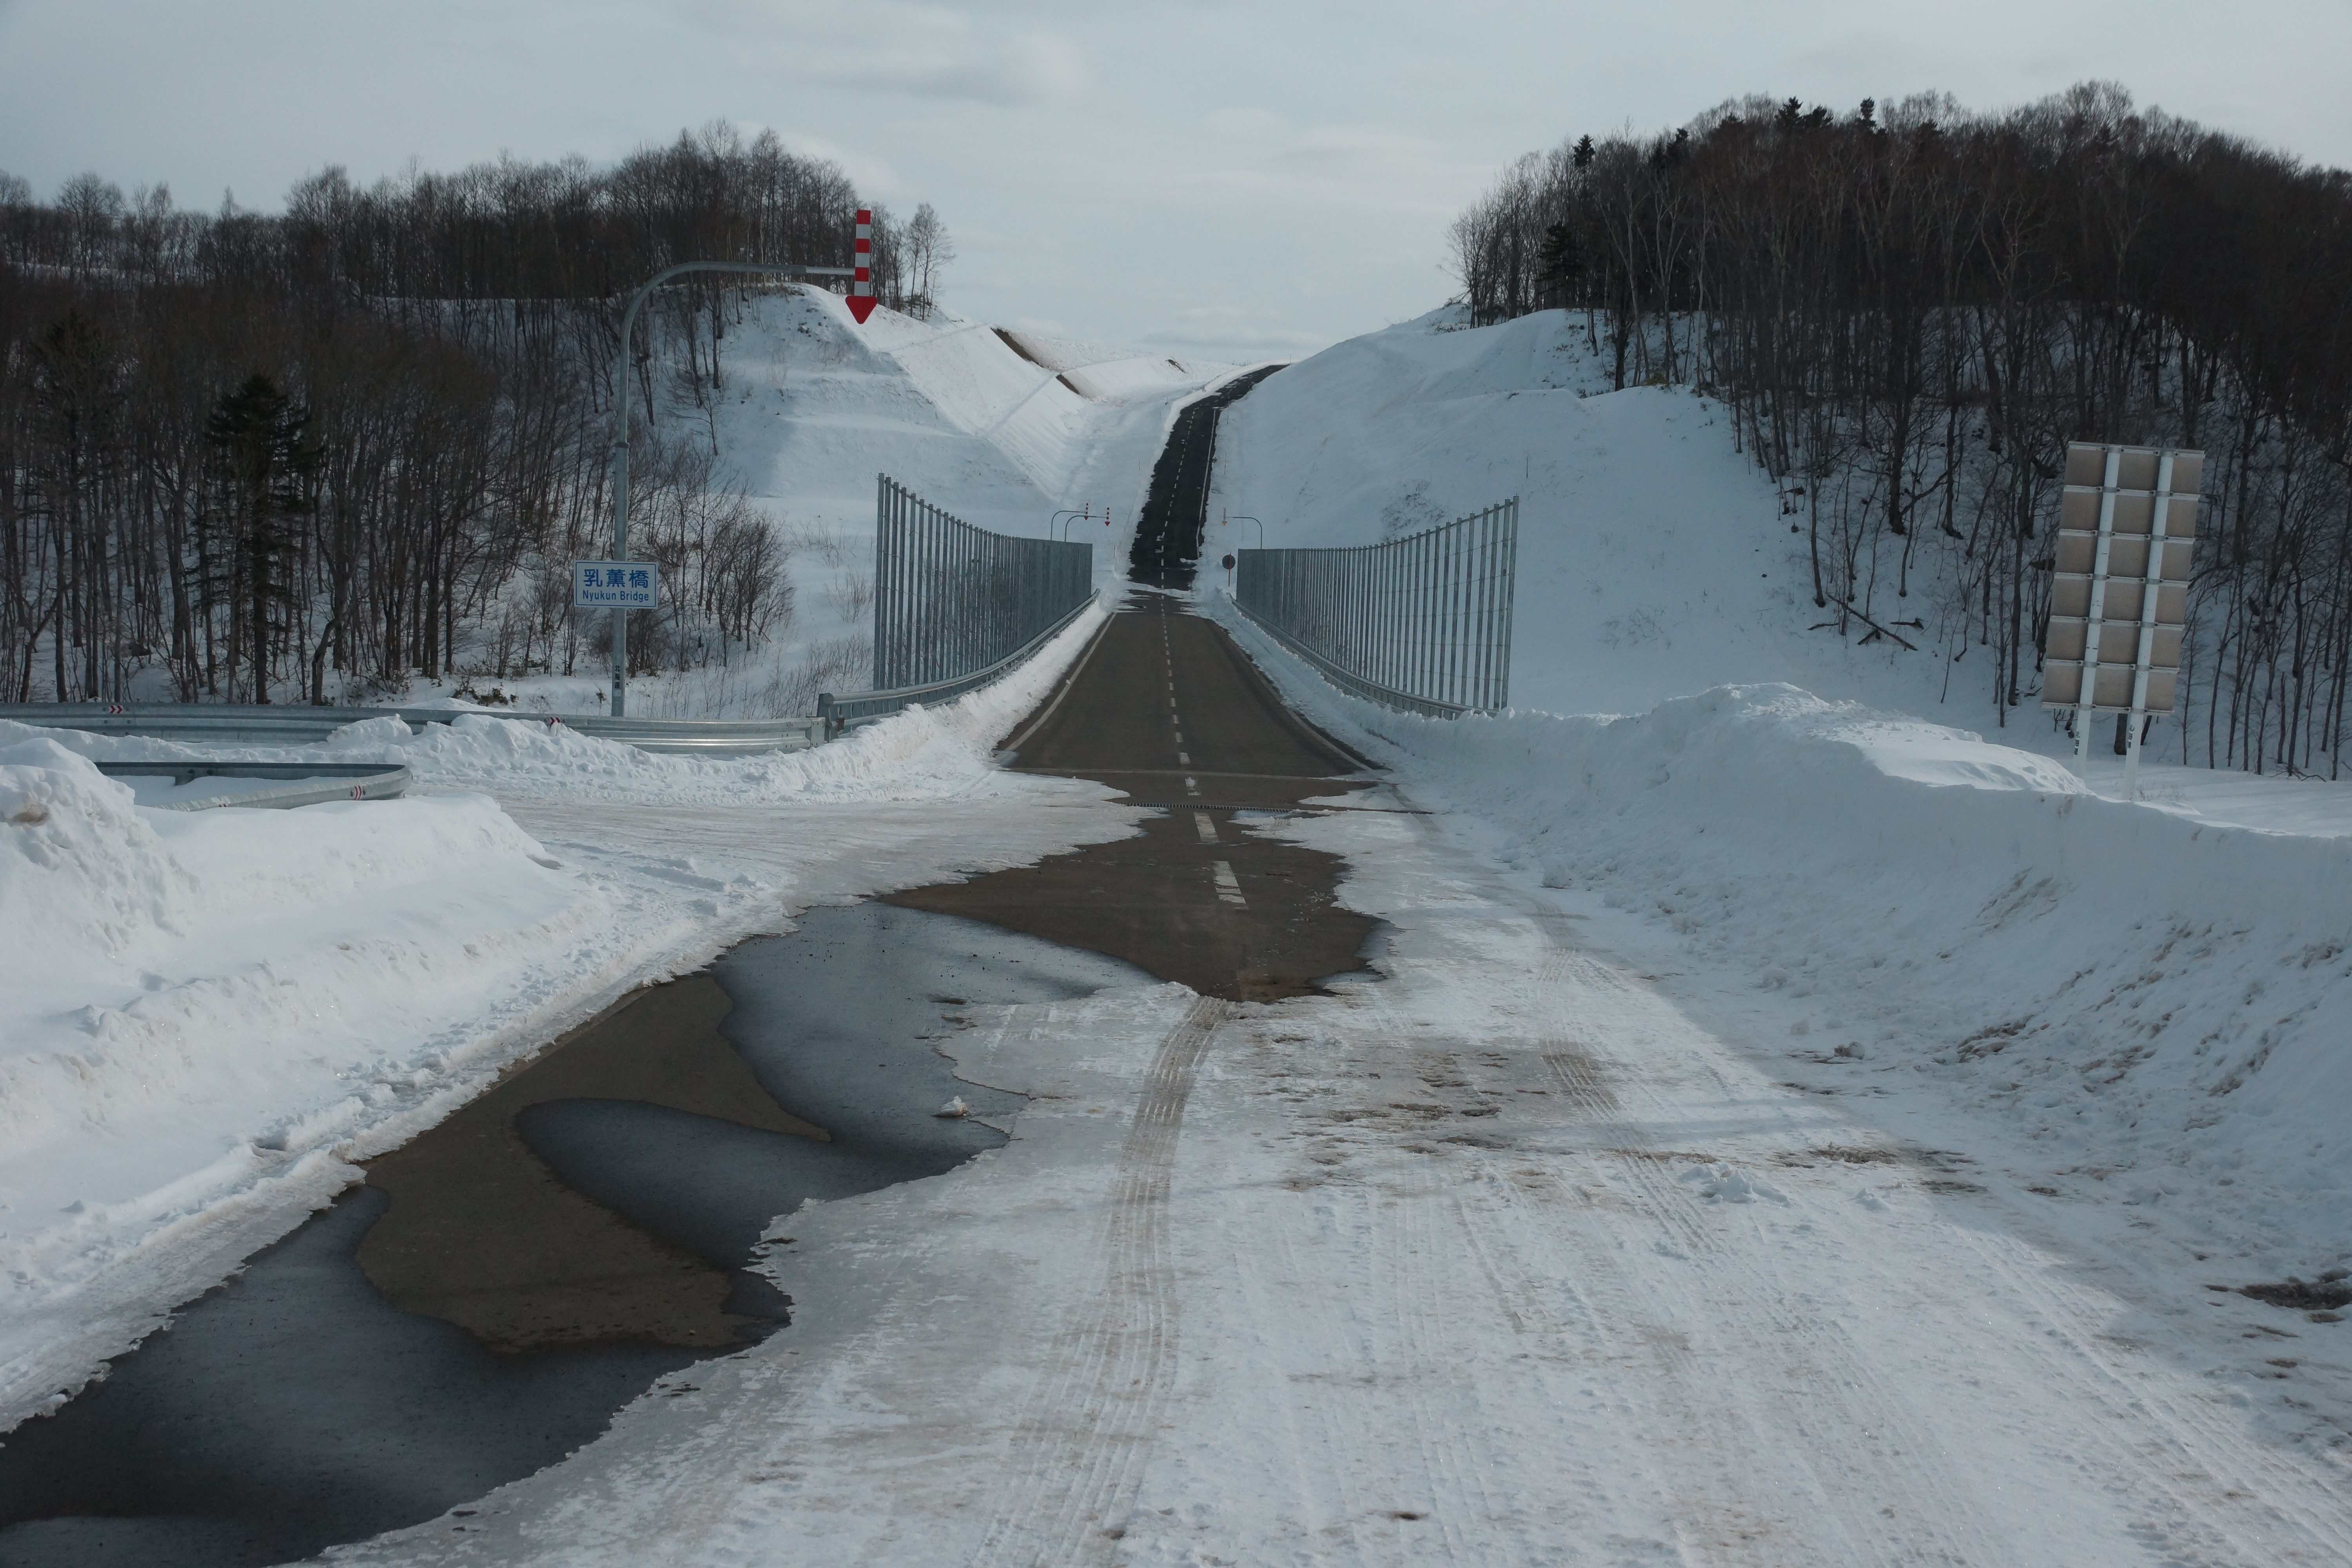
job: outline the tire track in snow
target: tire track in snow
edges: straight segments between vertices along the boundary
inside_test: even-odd
[[[1101,1279],[1055,1334],[1045,1372],[1027,1400],[1012,1442],[1015,1475],[972,1560],[973,1568],[1074,1563],[1107,1559],[1131,1508],[1143,1465],[1169,1397],[1177,1338],[1176,1300],[1169,1242],[1168,1198],[1182,1117],[1211,1037],[1231,1009],[1223,1000],[1202,996],[1161,1041],[1145,1077],[1144,1090],[1118,1159],[1100,1243]]]
[[[1966,1230],[1961,1236],[1998,1289],[2021,1304],[2042,1335],[2023,1339],[2018,1352],[2040,1363],[2044,1381],[2074,1386],[2082,1407],[2106,1411],[2106,1419],[2086,1424],[2116,1483],[2147,1475],[2156,1458],[2168,1481],[2201,1483],[2201,1499],[2174,1488],[2134,1490],[2134,1527],[2172,1563],[2340,1563],[2352,1562],[2352,1510],[2346,1503],[2341,1473],[2315,1473],[2291,1453],[2249,1435],[2244,1413],[2220,1395],[2180,1397],[2178,1388],[2135,1372],[2107,1330],[2114,1306],[2095,1294],[2064,1283],[2030,1242]],[[2301,1547],[2283,1546],[2274,1531],[2278,1523],[2287,1523],[2304,1539]],[[2255,1531],[2254,1510],[2269,1511]]]
[[[1687,1285],[1651,1268],[1617,1267],[1604,1237],[1569,1234],[1557,1217],[1523,1205],[1519,1223],[1506,1226],[1493,1211],[1499,1185],[1458,1192],[1463,1226],[1476,1238],[1487,1280],[1507,1314],[1567,1331],[1512,1233],[1549,1231],[1548,1253],[1575,1258],[1591,1279],[1595,1324],[1612,1360],[1644,1362],[1663,1373],[1656,1413],[1685,1465],[1662,1480],[1681,1523],[1698,1501],[1717,1530],[1682,1535],[1690,1555],[1752,1563],[1778,1543],[1793,1562],[1961,1563],[2000,1561],[1971,1519],[1969,1502],[1943,1478],[1959,1472],[1927,1422],[1878,1378],[1868,1355],[1780,1279],[1778,1258],[1721,1246],[1720,1220],[1671,1170],[1676,1152],[1659,1147],[1649,1127],[1683,1118],[1637,1071],[1615,1070],[1581,1041],[1576,1025],[1602,997],[1643,1012],[1664,1005],[1621,973],[1576,951],[1567,919],[1450,852],[1431,823],[1412,823],[1432,855],[1451,862],[1442,881],[1449,901],[1468,891],[1528,920],[1542,936],[1544,959],[1518,987],[1554,1085],[1603,1146],[1586,1156],[1631,1194],[1627,1208],[1660,1228],[1659,1256],[1703,1270]],[[1767,1331],[1734,1341],[1727,1333],[1741,1317]],[[1698,1310],[1715,1300],[1741,1302],[1738,1316]]]
[[[1708,1209],[1671,1173],[1672,1155],[1646,1135],[1646,1125],[1675,1119],[1675,1107],[1635,1075],[1614,1075],[1561,1029],[1570,1046],[1544,1053],[1562,1099],[1600,1123],[1618,1175],[1677,1249],[1712,1271],[1731,1268],[1707,1293],[1741,1298],[1764,1335],[1727,1340],[1726,1317],[1699,1317],[1687,1345],[1657,1347],[1690,1410],[1716,1433],[1692,1435],[1709,1446],[1730,1438],[1749,1455],[1810,1449],[1828,1514],[1840,1521],[1857,1563],[2002,1563],[2016,1552],[1990,1540],[1976,1511],[1986,1505],[1946,1479],[1963,1470],[1937,1436],[1939,1415],[1899,1393],[1874,1354],[1821,1306],[1810,1282],[1785,1279],[1791,1260],[1724,1249]],[[1982,1261],[1974,1273],[2032,1332],[2007,1334],[1998,1351],[2032,1363],[2032,1380],[2084,1415],[2053,1438],[2050,1457],[2083,1467],[2083,1486],[2121,1500],[2133,1537],[2168,1563],[2198,1564],[2352,1562],[2352,1512],[2343,1505],[2339,1480],[2248,1432],[2243,1414],[2168,1381],[2138,1373],[2106,1333],[2116,1303],[2053,1277],[2050,1257],[2026,1240],[1947,1223],[1939,1227]],[[1553,948],[1528,986],[1537,1010],[1574,1017],[1580,989],[1663,1005],[1622,973],[1573,952],[1566,919],[1509,889],[1496,894],[1533,917]],[[1526,1303],[1507,1246],[1494,1248],[1488,1274],[1497,1291]],[[1753,1561],[1758,1541],[1726,1542],[1735,1561]],[[1724,1419],[1724,1394],[1750,1412],[1745,1425]],[[1708,1361],[1748,1373],[1732,1383],[1706,1373]],[[1817,1535],[1798,1559],[1822,1560],[1830,1542]],[[1638,1105],[1628,1114],[1611,1080],[1619,1076]],[[1672,1310],[1676,1303],[1651,1282],[1652,1307]],[[1752,1498],[1764,1493],[1756,1472],[1739,1489]],[[1716,1409],[1691,1399],[1712,1387]],[[2300,1541],[2281,1543],[2280,1524]]]
[[[1659,1147],[1650,1127],[1678,1120],[1675,1108],[1634,1073],[1612,1074],[1572,1041],[1570,1050],[1547,1050],[1544,1059],[1565,1093],[1592,1100],[1592,1084],[1622,1079],[1624,1093],[1607,1088],[1614,1110],[1595,1120],[1615,1177],[1636,1194],[1635,1205],[1664,1232],[1659,1254],[1698,1265],[1703,1299],[1738,1300],[1766,1331],[1733,1343],[1729,1315],[1690,1311],[1690,1293],[1668,1288],[1654,1268],[1626,1279],[1657,1321],[1683,1321],[1681,1332],[1652,1335],[1650,1350],[1672,1373],[1685,1415],[1720,1461],[1727,1452],[1748,1455],[1746,1477],[1722,1476],[1727,1488],[1717,1507],[1731,1541],[1689,1543],[1700,1551],[1744,1541],[1757,1498],[1814,1491],[1821,1515],[1838,1522],[1850,1560],[1861,1564],[1993,1563],[2001,1558],[1973,1523],[1968,1501],[1944,1478],[1958,1470],[1930,1426],[1875,1373],[1872,1358],[1782,1278],[1780,1257],[1724,1247],[1720,1220],[1672,1170],[1679,1152]],[[1661,1005],[1622,975],[1567,949],[1559,921],[1538,922],[1553,948],[1537,979],[1540,1005],[1565,1026],[1596,983],[1643,1006]],[[1817,1521],[1798,1537],[1801,1558],[1820,1559],[1831,1543]],[[1777,1465],[1787,1478],[1780,1488],[1759,1488],[1759,1472]],[[1728,1382],[1709,1370],[1709,1364],[1739,1366],[1749,1374]],[[1735,1406],[1746,1419],[1723,1418]]]
[[[1374,1155],[1378,1166],[1357,1170],[1343,1199],[1354,1215],[1353,1251],[1370,1264],[1356,1284],[1372,1303],[1366,1321],[1348,1333],[1344,1363],[1323,1375],[1318,1424],[1355,1555],[1345,1562],[1547,1564],[1575,1560],[1572,1546],[1592,1521],[1585,1500],[1598,1485],[1576,1454],[1483,1415],[1511,1401],[1489,1399],[1486,1379],[1522,1377],[1520,1368],[1484,1365],[1495,1317],[1510,1318],[1507,1303],[1485,1312],[1475,1290],[1464,1287],[1480,1275],[1476,1244],[1459,1223],[1454,1173],[1423,1153],[1395,1163],[1397,1129],[1381,1118],[1349,1125],[1349,1156]],[[1347,1036],[1353,1053],[1412,1068],[1430,1093],[1444,1095],[1471,1084],[1465,1054],[1430,1038],[1411,1016],[1410,997],[1381,986],[1358,992],[1349,1001],[1366,1016],[1348,1022]],[[1588,1484],[1574,1492],[1559,1486],[1562,1463],[1579,1468]],[[1378,1523],[1396,1520],[1409,1534],[1391,1539]],[[1410,1449],[1403,1463],[1381,1447],[1401,1442]],[[1415,1142],[1433,1130],[1423,1126],[1404,1136]],[[1391,1107],[1424,1114],[1433,1107]]]

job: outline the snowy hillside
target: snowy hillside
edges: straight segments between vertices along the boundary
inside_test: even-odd
[[[1450,520],[1514,495],[1521,498],[1519,595],[1512,686],[1514,705],[1559,712],[1633,711],[1727,680],[1786,680],[1818,692],[1974,722],[1995,715],[1969,668],[1947,671],[1933,654],[1843,642],[1812,605],[1801,543],[1763,470],[1735,448],[1720,405],[1685,388],[1642,387],[1610,394],[1607,366],[1586,350],[1581,318],[1554,310],[1482,330],[1464,330],[1451,309],[1346,342],[1274,375],[1223,419],[1212,507],[1263,518],[1268,545],[1361,543]]]
[[[1472,331],[1451,308],[1341,344],[1276,374],[1224,415],[1210,510],[1262,518],[1268,546],[1360,544],[1442,522],[1517,494],[1522,501],[1511,695],[1515,708],[1555,713],[1633,713],[1719,685],[1784,682],[1825,699],[1926,717],[2043,756],[2072,756],[2072,741],[2037,710],[2014,710],[2000,731],[1982,648],[1959,661],[1837,631],[1812,604],[1803,541],[1762,468],[1735,448],[1720,405],[1687,388],[1642,387],[1610,393],[1607,367],[1586,349],[1580,319],[1555,310]],[[2298,833],[2352,835],[2352,789],[2298,780],[2263,779],[2148,762],[2142,797],[2206,821]],[[1212,523],[1211,556],[1258,542],[1255,527]],[[2091,783],[2106,793],[2120,791],[2120,763],[2097,750]],[[2158,721],[2148,755],[2168,755],[2166,722]]]
[[[843,649],[869,634],[876,475],[884,472],[958,517],[999,532],[1041,536],[1055,510],[1084,507],[1115,521],[1070,534],[1094,542],[1098,580],[1123,575],[1131,528],[1174,406],[1236,367],[1209,361],[1179,361],[1001,330],[940,310],[927,321],[879,308],[861,329],[839,296],[814,290],[752,299],[721,341],[721,391],[702,408],[681,401],[656,420],[661,435],[713,443],[722,479],[739,484],[782,530],[796,600],[789,625],[746,660],[633,682],[632,710],[645,716],[772,716],[810,711],[804,701],[779,700],[799,669],[841,670]],[[536,711],[602,712],[606,685],[602,668],[582,665],[573,673],[498,682],[500,691]],[[832,689],[856,689],[860,671],[821,679]],[[420,685],[407,700],[430,702],[435,694]]]
[[[1150,357],[1006,331],[939,310],[926,321],[880,309],[860,329],[838,296],[811,291],[758,300],[723,342],[725,386],[716,421],[720,456],[753,493],[796,520],[870,543],[876,473],[883,471],[971,522],[1004,532],[1041,534],[1049,513],[1063,506],[1109,506],[1125,518],[1139,504],[1171,404],[1234,367]]]

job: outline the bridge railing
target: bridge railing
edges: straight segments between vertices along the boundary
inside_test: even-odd
[[[985,684],[1017,665],[1076,616],[1093,597],[1092,544],[995,533],[953,517],[885,475],[877,477],[874,631],[874,690],[845,696],[822,695],[818,707],[829,731],[915,703],[946,700]]]
[[[1249,618],[1343,689],[1391,708],[1446,718],[1507,707],[1517,529],[1517,497],[1452,522],[1379,545],[1323,549],[1244,550],[1237,552],[1234,603]]]

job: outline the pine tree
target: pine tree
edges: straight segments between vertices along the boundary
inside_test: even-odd
[[[1566,308],[1575,303],[1587,264],[1584,252],[1571,223],[1564,219],[1548,226],[1538,258],[1538,283],[1552,307]]]
[[[320,460],[320,451],[305,438],[310,416],[266,374],[257,374],[216,403],[205,426],[215,468],[212,504],[205,519],[210,566],[226,585],[233,626],[242,613],[256,703],[268,703],[272,610],[292,607],[294,595],[289,568],[299,542],[298,522],[310,510],[310,479]]]

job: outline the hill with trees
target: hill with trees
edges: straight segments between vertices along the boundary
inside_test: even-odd
[[[1838,631],[1869,638],[1895,626],[1991,695],[2001,718],[2037,700],[2063,448],[2072,439],[2198,446],[2209,458],[2176,751],[2184,762],[2338,775],[2352,680],[2352,177],[2135,104],[2119,87],[2094,82],[2020,110],[1974,114],[1940,94],[1842,111],[1760,97],[1725,104],[1667,133],[1576,138],[1513,164],[1452,226],[1451,246],[1473,321],[1494,322],[1550,307],[1573,310],[1614,384],[1690,384],[1730,405],[1732,438],[1779,482],[1790,528],[1808,536],[1811,600]]]
[[[605,552],[618,308],[627,290],[672,260],[709,258],[848,266],[857,195],[840,168],[719,124],[604,166],[501,161],[447,174],[415,171],[363,189],[332,167],[297,184],[280,214],[183,211],[163,186],[123,192],[95,174],[76,177],[49,203],[0,174],[0,700],[323,700],[442,678],[459,665],[488,674],[524,674],[601,635],[571,623],[568,562]],[[632,659],[644,668],[727,656],[790,612],[775,522],[714,475],[722,345],[750,288],[719,277],[666,290],[651,305],[626,391],[642,401],[631,468],[646,512],[678,524],[646,535],[680,610],[631,627]],[[875,273],[884,304],[922,317],[954,245],[929,205],[903,222],[877,207]]]

